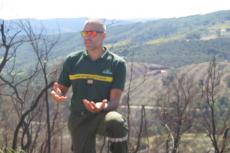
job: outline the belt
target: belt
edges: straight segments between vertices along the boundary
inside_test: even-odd
[[[81,116],[90,115],[91,113],[91,115],[95,114],[88,111],[75,111],[77,112],[72,112],[70,113],[74,116]]]

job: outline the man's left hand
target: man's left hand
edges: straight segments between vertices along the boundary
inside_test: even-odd
[[[95,103],[94,101],[90,101],[86,99],[83,99],[84,106],[85,106],[88,111],[95,113],[100,112],[104,109],[107,108],[108,105],[108,101],[109,100],[105,99],[101,102],[97,102]]]

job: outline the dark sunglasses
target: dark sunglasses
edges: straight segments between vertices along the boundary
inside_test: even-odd
[[[87,37],[87,36],[92,38],[96,37],[98,33],[103,33],[105,32],[97,31],[81,31],[81,34],[83,38]]]

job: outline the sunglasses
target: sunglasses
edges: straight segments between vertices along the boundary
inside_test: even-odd
[[[101,33],[105,33],[104,32],[98,31],[81,31],[81,34],[83,38],[88,37],[93,38],[97,36],[97,34]]]

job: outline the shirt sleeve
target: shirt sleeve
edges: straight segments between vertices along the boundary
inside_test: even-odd
[[[125,61],[119,61],[114,71],[113,77],[112,88],[113,89],[119,89],[123,90],[125,85],[126,75],[126,66]]]
[[[71,65],[69,64],[69,60],[71,59],[67,58],[68,59],[64,62],[62,70],[58,80],[58,83],[67,87],[70,87],[71,83],[71,82],[69,78],[69,70]]]

